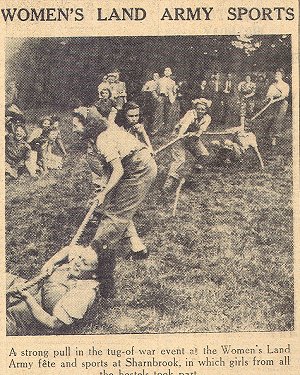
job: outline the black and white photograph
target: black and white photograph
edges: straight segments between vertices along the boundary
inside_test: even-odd
[[[235,34],[229,35],[42,37],[5,38],[5,245],[6,273],[6,336],[16,336],[196,333],[261,332],[294,331],[293,155],[292,38],[290,34]]]

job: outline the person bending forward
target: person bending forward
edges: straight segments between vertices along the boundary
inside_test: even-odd
[[[139,206],[146,196],[151,184],[157,175],[157,166],[148,147],[136,138],[114,123],[89,121],[89,117],[75,112],[73,116],[73,131],[81,133],[90,133],[89,137],[95,140],[95,150],[105,169],[109,171],[109,177],[106,186],[96,196],[99,205],[101,205],[103,216],[91,245],[98,253],[100,266],[99,275],[101,282],[101,296],[110,296],[113,288],[114,251],[116,243],[123,237],[129,237],[134,258],[147,258],[148,252],[138,235],[133,222],[133,217]]]

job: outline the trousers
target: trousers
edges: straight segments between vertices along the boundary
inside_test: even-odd
[[[186,138],[181,140],[174,144],[171,152],[172,156],[172,161],[169,169],[168,176],[172,177],[179,180],[179,171],[183,166],[186,160],[186,151],[188,151],[197,159],[204,157],[209,156],[209,152],[201,140],[197,137],[192,137],[190,138]]]

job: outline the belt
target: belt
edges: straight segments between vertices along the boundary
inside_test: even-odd
[[[139,149],[135,149],[131,150],[129,154],[124,157],[123,160],[129,160],[127,159],[133,156],[137,153],[145,149],[149,149],[146,147],[146,146]]]

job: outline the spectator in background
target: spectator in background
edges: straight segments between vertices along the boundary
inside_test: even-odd
[[[192,93],[192,99],[199,98],[204,98],[209,99],[210,97],[210,90],[206,79],[202,79],[200,83],[201,84],[197,83],[195,86]]]
[[[157,111],[160,97],[159,96],[159,80],[160,78],[159,73],[155,72],[153,75],[152,80],[147,81],[142,88],[143,96],[143,111],[147,121],[147,128],[150,134],[155,134],[157,130],[159,118],[159,115]]]
[[[97,109],[99,113],[109,121],[114,121],[117,114],[117,107],[116,109],[117,104],[115,100],[112,97],[112,96],[111,92],[109,88],[104,88],[100,91],[99,96],[99,100],[94,103],[94,105]]]
[[[215,124],[218,124],[221,120],[223,116],[223,112],[222,91],[222,87],[221,76],[219,72],[215,72],[211,77],[211,79],[209,83],[210,97],[212,101],[212,119]]]
[[[176,76],[172,74],[171,78],[174,80],[175,84],[173,97],[172,102],[170,100],[170,105],[168,105],[167,110],[165,114],[165,121],[163,129],[163,132],[167,134],[171,134],[174,130],[175,127],[178,123],[180,119],[180,112],[181,114],[180,105],[182,103],[184,107],[184,103],[185,100],[184,95],[185,85],[184,81],[177,82]]]
[[[52,116],[44,116],[40,119],[38,123],[38,127],[34,129],[31,133],[28,138],[28,143],[32,144],[33,145],[35,144],[35,140],[39,139],[38,143],[39,141],[40,143],[41,137],[43,137],[50,127],[53,129],[53,133],[54,135],[54,130],[56,131],[55,142],[62,153],[66,157],[67,153],[64,146],[61,135],[60,127],[59,125],[60,119],[58,116],[54,115]]]
[[[57,141],[57,137],[59,133],[58,129],[52,126],[50,126],[43,130],[41,136],[32,140],[30,144],[32,149],[37,152],[37,164],[42,168],[43,174],[47,174],[50,169],[62,169],[62,161],[63,163],[62,157],[57,155],[53,154],[52,150],[53,146]]]
[[[245,127],[245,121],[246,117],[250,117],[253,113],[254,107],[254,97],[256,90],[256,84],[251,80],[251,76],[250,75],[246,75],[245,80],[240,82],[238,85],[238,90],[240,98],[240,122],[241,126]]]
[[[159,73],[155,72],[154,74],[153,72],[152,80],[147,81],[143,86],[142,91],[145,92],[151,92],[149,93],[156,92],[156,93],[158,92],[159,80],[160,78]]]
[[[101,91],[104,89],[109,88],[108,78],[107,75],[104,75],[102,79],[102,81],[98,86],[98,91],[99,99],[101,95]]]
[[[256,87],[256,92],[255,96],[258,105],[262,102],[264,101],[268,88],[266,83],[266,79],[265,74],[261,73],[259,73],[257,78]]]
[[[52,120],[50,116],[44,116],[40,118],[38,122],[38,127],[35,128],[31,133],[28,138],[28,143],[30,143],[35,139],[39,138],[42,134],[45,129],[49,128],[52,124]]]
[[[98,87],[99,98],[100,100],[101,93],[103,89],[109,89],[111,93],[111,98],[116,101],[116,106],[117,110],[120,110],[125,103],[126,103],[127,99],[126,87],[125,82],[121,82],[119,79],[120,74],[119,71],[114,71],[116,72],[111,72],[106,75],[108,76],[104,76],[103,81]]]
[[[54,115],[52,117],[51,115],[52,127],[57,130],[56,143],[59,148],[64,156],[68,155],[67,154],[64,144],[62,140],[60,128],[59,122],[60,124],[60,119],[58,116]]]
[[[116,106],[117,110],[121,110],[123,106],[127,101],[127,97],[126,86],[125,82],[120,81],[120,72],[117,70],[112,73],[109,73],[108,77],[108,81],[112,76],[113,75],[114,76],[114,80],[110,87],[112,94],[112,98],[117,101],[116,102]]]
[[[271,105],[273,116],[270,122],[268,130],[271,140],[272,146],[276,146],[277,142],[277,138],[281,135],[284,120],[288,107],[288,98],[290,90],[289,84],[283,80],[284,74],[284,69],[278,69],[275,74],[275,82],[271,84],[269,88],[266,96],[267,100],[277,100],[277,102]]]
[[[172,71],[170,67],[166,67],[164,71],[164,76],[159,79],[159,98],[157,112],[157,121],[156,132],[161,131],[165,133],[169,130],[170,126],[174,126],[177,124],[169,124],[169,120],[172,109],[172,105],[175,103],[176,97],[176,85],[175,81],[171,78],[172,74]]]
[[[233,78],[231,73],[228,73],[224,84],[224,88],[222,93],[223,109],[223,115],[221,121],[224,125],[225,124],[227,119],[230,112],[230,110],[232,98],[234,94],[234,87]]]
[[[25,123],[25,118],[24,114],[20,111],[18,107],[14,105],[9,106],[11,107],[6,108],[5,113],[5,134],[12,133],[13,131],[13,127],[17,124],[24,125]]]
[[[191,99],[191,94],[188,83],[186,80],[185,80],[178,82],[177,89],[177,99],[179,103],[179,114],[177,115],[183,116],[190,108],[191,110],[191,103],[192,97]],[[176,123],[174,125],[173,123],[173,127],[178,123],[179,119],[175,119]]]
[[[17,179],[22,171],[23,170],[27,171],[31,177],[37,177],[36,153],[33,152],[30,146],[26,140],[27,138],[27,133],[25,127],[19,123],[16,123],[12,128],[12,132],[6,135],[5,140],[5,173],[15,179]]]

